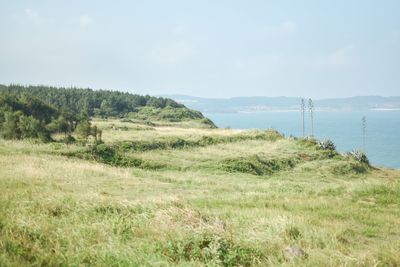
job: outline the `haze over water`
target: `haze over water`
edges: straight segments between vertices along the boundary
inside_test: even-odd
[[[367,117],[366,151],[371,163],[378,166],[384,166],[394,168],[400,168],[400,111],[394,111],[318,111],[314,113],[314,135],[319,139],[328,138],[333,141],[340,152],[350,151],[353,149],[362,149],[363,145],[362,122],[363,115]],[[260,129],[273,128],[286,135],[302,136],[302,120],[300,112],[285,112],[275,111],[273,112],[233,113],[209,113],[205,115],[214,121],[218,127],[229,127],[243,129],[247,129],[256,128]],[[311,135],[311,124],[309,114],[306,114],[306,135]]]

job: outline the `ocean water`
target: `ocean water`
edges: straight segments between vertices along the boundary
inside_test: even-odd
[[[344,111],[318,111],[314,112],[314,136],[319,139],[328,138],[334,142],[338,151],[343,152],[350,151],[353,149],[363,149],[363,140],[362,117],[366,115],[366,143],[365,150],[372,164],[379,166],[383,166],[393,168],[400,168],[400,111],[388,111],[368,111],[364,112]],[[277,111],[269,112],[239,113],[214,113],[204,114],[208,117],[219,127],[228,127],[242,129],[262,129],[273,128],[286,135],[302,136],[302,118],[300,112],[288,111]],[[306,135],[311,135],[311,122],[310,115],[306,113],[305,121],[306,127]]]

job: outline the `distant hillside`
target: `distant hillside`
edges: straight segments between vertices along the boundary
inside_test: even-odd
[[[203,112],[214,113],[238,112],[245,111],[249,112],[254,111],[282,110],[298,110],[301,98],[297,97],[262,97],[258,96],[252,97],[238,97],[222,99],[206,98],[195,97],[183,95],[170,95],[169,97],[180,103],[184,104],[189,107]],[[326,110],[359,110],[382,109],[400,109],[400,97],[363,96],[357,96],[357,97],[314,100],[315,109]]]
[[[40,99],[46,103],[55,107],[61,110],[65,110],[75,114],[83,112],[90,116],[96,115],[105,116],[119,116],[127,113],[137,111],[139,107],[149,106],[157,108],[164,108],[168,106],[176,108],[182,108],[185,106],[170,99],[160,97],[142,96],[123,92],[103,90],[96,91],[91,89],[66,88],[62,88],[43,86],[31,86],[9,85],[10,86],[0,85],[0,93],[6,93],[14,95],[31,95]]]
[[[128,116],[143,119],[162,120],[174,122],[189,120],[201,120],[212,125],[212,122],[206,119],[200,112],[186,108],[185,106],[169,98],[138,95],[125,92],[112,91],[108,90],[98,90],[74,88],[62,88],[43,86],[0,85],[0,94],[6,94],[18,97],[25,96],[31,96],[36,98],[51,106],[65,114],[71,114],[71,116],[104,117],[124,117]]]
[[[101,141],[101,131],[91,125],[91,117],[105,118],[109,117],[133,119],[150,123],[153,121],[174,123],[187,121],[195,123],[201,127],[214,128],[213,122],[203,116],[201,112],[189,109],[173,100],[167,98],[135,95],[134,94],[112,91],[69,88],[60,88],[41,86],[30,86],[26,87],[17,85],[0,85],[0,137],[7,139],[39,139],[45,142],[53,141],[52,135],[61,133],[65,135],[65,142],[69,143],[75,139],[72,134],[83,140],[87,140],[90,136]]]

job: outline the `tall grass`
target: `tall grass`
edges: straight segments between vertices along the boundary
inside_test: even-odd
[[[139,130],[144,142],[151,140],[175,140],[178,135],[185,143],[205,141],[204,145],[189,145],[180,147],[162,146],[154,150],[125,148],[116,139],[94,148],[60,144],[37,144],[26,141],[0,141],[0,266],[271,266],[400,266],[400,231],[397,226],[400,218],[400,175],[398,171],[371,168],[351,157],[330,154],[328,150],[320,149],[314,140],[257,137],[257,134],[241,133],[231,130],[213,130],[161,127],[156,126],[151,130]],[[283,252],[287,247],[301,247],[307,256],[287,260]],[[126,131],[110,130],[123,135],[135,130],[130,128]],[[142,167],[151,163],[161,167]],[[120,164],[135,159],[132,164]],[[207,143],[203,136],[211,136]],[[141,125],[135,127],[154,127]],[[69,153],[74,157],[65,157]]]

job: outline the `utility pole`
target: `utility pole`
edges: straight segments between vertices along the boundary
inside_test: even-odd
[[[367,123],[365,114],[362,118],[362,124],[363,140],[363,151],[365,154],[366,150],[366,131]]]
[[[303,137],[305,137],[305,107],[306,109],[305,102],[305,101],[302,97],[301,101],[301,105],[302,121],[302,127]]]
[[[313,117],[314,107],[313,102],[311,98],[309,98],[308,103],[308,108],[310,113],[311,123],[311,136],[314,137],[314,128]]]

